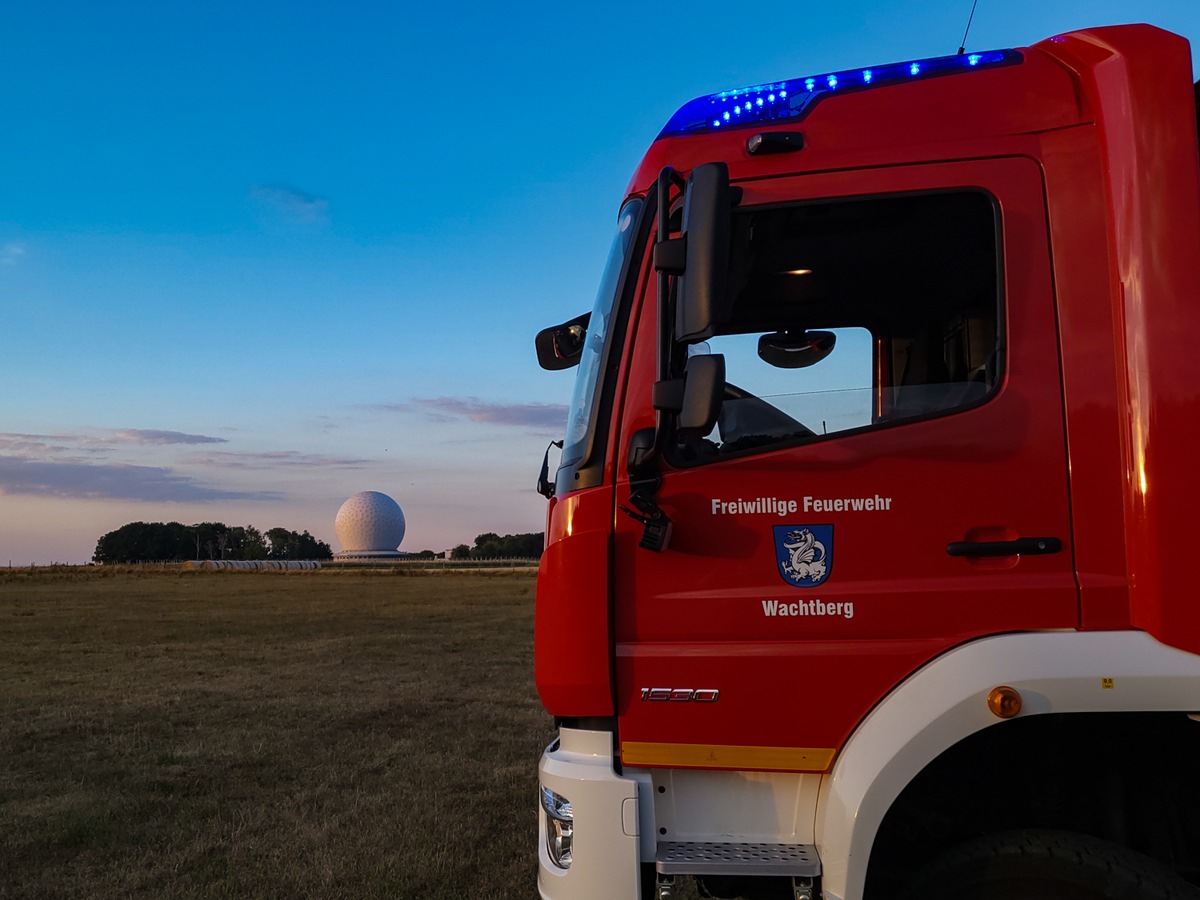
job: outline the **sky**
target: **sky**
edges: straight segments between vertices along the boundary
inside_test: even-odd
[[[532,351],[535,331],[590,309],[626,184],[641,155],[677,107],[703,93],[800,75],[956,52],[971,12],[971,0],[769,4],[764,6],[616,0],[602,4],[325,2],[58,2],[8,4],[0,31],[0,557],[0,564],[86,563],[101,535],[131,521],[213,522],[310,532],[339,550],[332,523],[342,501],[362,489],[387,492],[404,508],[408,529],[401,550],[446,549],[481,534],[541,531],[546,503],[532,490],[547,443],[563,432],[573,373],[540,371]],[[1144,20],[1200,41],[1198,0],[978,0],[966,48],[1020,47],[1074,28]]]

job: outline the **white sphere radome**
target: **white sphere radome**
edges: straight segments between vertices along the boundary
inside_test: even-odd
[[[396,551],[404,536],[406,527],[404,515],[399,505],[388,495],[375,491],[363,491],[349,498],[342,504],[335,518],[335,533],[344,553],[387,552]]]

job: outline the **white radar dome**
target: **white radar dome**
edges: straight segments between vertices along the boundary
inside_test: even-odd
[[[375,491],[363,491],[351,497],[344,502],[337,513],[334,524],[336,536],[345,553],[395,553],[405,534],[406,526],[404,515],[399,505],[388,495]]]

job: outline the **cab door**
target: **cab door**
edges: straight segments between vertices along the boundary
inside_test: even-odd
[[[638,547],[643,526],[631,516],[615,515],[613,593],[619,739],[625,765],[825,772],[856,723],[898,682],[945,649],[998,632],[1076,627],[1078,614],[1068,511],[1068,479],[1052,282],[1039,166],[1027,158],[1002,159],[791,177],[746,183],[733,219],[728,308],[717,334],[689,351],[724,355],[727,382],[719,423],[711,434],[673,446],[660,463],[657,503],[674,524],[669,546],[659,554]],[[631,390],[623,400],[621,448],[655,420],[648,391]],[[629,360],[631,386],[655,381],[654,341],[638,339]],[[656,310],[650,297],[633,325],[639,336],[654,335]],[[631,494],[627,475],[616,484],[619,504]]]

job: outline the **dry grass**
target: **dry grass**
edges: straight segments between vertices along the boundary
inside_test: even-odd
[[[193,573],[105,570],[0,570],[0,897],[411,898],[526,898],[536,895],[536,760],[553,727],[538,704],[531,679],[533,580],[531,573],[406,576],[366,573]]]

